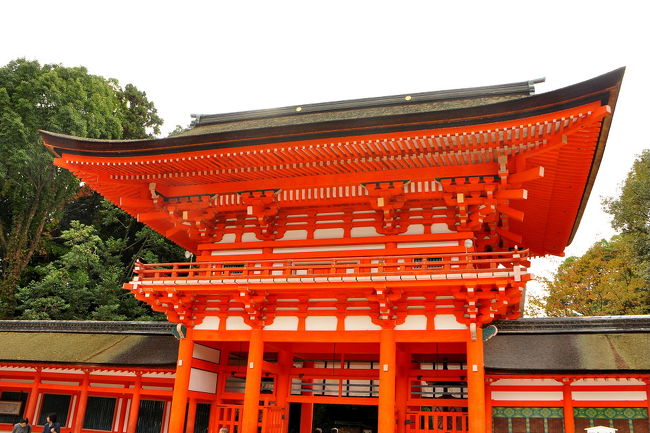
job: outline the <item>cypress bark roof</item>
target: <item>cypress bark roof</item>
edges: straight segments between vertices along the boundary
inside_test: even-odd
[[[178,342],[171,334],[172,325],[167,323],[153,322],[38,321],[0,321],[0,361],[90,364],[94,365],[172,367],[176,364]]]
[[[523,319],[507,322],[495,322],[499,332],[497,336],[485,344],[485,367],[490,370],[516,372],[581,372],[650,371],[650,316],[604,316],[598,317],[542,318]]]
[[[485,367],[490,372],[510,372],[533,373],[568,372],[586,373],[603,372],[650,372],[650,316],[535,318],[495,323],[499,331],[497,336],[485,343]],[[178,342],[171,334],[172,324],[157,322],[9,321],[0,321],[0,361],[28,362],[79,363],[111,365],[172,366],[176,363]]]

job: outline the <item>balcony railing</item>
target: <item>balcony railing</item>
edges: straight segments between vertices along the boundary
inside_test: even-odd
[[[468,432],[468,419],[467,412],[431,411],[433,412],[420,411],[416,412],[411,412],[407,413],[407,427],[406,431],[410,433],[464,433]]]
[[[485,252],[481,253],[389,256],[365,257],[341,257],[329,259],[300,259],[294,260],[282,259],[181,263],[145,264],[138,262],[135,267],[136,281],[142,284],[252,284],[351,282],[455,279],[512,278],[518,282],[527,274],[528,258],[528,250],[504,252]]]

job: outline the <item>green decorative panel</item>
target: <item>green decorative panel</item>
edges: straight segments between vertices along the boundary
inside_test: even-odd
[[[563,418],[563,408],[553,407],[493,407],[493,417],[498,418],[545,418],[549,419],[554,418]]]
[[[648,419],[648,412],[647,408],[604,408],[591,407],[587,408],[574,408],[574,418],[589,419],[644,419]]]

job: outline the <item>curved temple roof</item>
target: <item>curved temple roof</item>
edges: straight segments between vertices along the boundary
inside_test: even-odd
[[[196,187],[209,194],[237,193],[255,189],[295,188],[296,180],[321,186],[334,181],[332,176],[347,177],[350,182],[374,182],[384,178],[417,180],[421,177],[496,174],[498,155],[522,156],[509,164],[512,171],[539,170],[544,177],[524,185],[528,192],[528,200],[514,200],[510,206],[526,215],[524,222],[511,221],[510,230],[523,235],[523,243],[536,255],[561,254],[574,235],[601,160],[624,70],[622,68],[590,80],[550,92],[531,96],[531,83],[360,100],[222,115],[204,115],[199,117],[195,128],[180,136],[158,139],[123,141],[92,140],[42,131],[45,146],[57,156],[55,163],[70,170],[90,186],[133,215],[152,214],[156,208],[144,206],[141,199],[150,192],[173,197],[190,197]],[[196,241],[176,232],[171,239],[191,250],[196,249]],[[147,223],[163,234],[170,229],[170,222],[158,220]],[[404,170],[404,161],[412,166]]]

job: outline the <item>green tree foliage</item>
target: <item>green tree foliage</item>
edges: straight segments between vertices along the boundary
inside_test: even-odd
[[[620,196],[616,199],[609,199],[604,201],[605,210],[612,215],[612,226],[623,233],[629,235],[629,239],[632,243],[638,260],[646,265],[644,271],[647,279],[648,267],[650,263],[650,150],[645,150],[635,161],[622,188]]]
[[[20,319],[60,320],[80,320],[84,319],[105,320],[150,320],[155,317],[148,308],[135,300],[131,294],[120,288],[123,281],[124,266],[120,259],[120,254],[125,248],[125,239],[109,237],[104,240],[98,234],[96,228],[73,221],[69,229],[63,232],[62,238],[66,252],[54,261],[36,267],[35,272],[41,276],[27,285],[18,289],[19,308],[22,313]]]
[[[0,318],[11,318],[17,306],[15,297],[16,289],[35,255],[43,253],[43,238],[51,231],[55,232],[65,204],[78,193],[79,183],[71,174],[52,165],[52,156],[43,147],[38,133],[40,129],[92,138],[111,139],[144,138],[157,131],[162,122],[151,102],[147,100],[145,93],[130,85],[122,88],[117,81],[89,74],[84,67],[69,68],[58,65],[41,65],[37,62],[19,59],[0,68]]]
[[[559,267],[552,280],[542,280],[548,291],[548,296],[542,300],[533,298],[530,302],[549,316],[577,316],[643,314],[648,312],[648,297],[646,289],[647,282],[642,276],[642,265],[638,262],[635,251],[629,237],[625,235],[618,235],[609,240],[602,240],[595,243],[582,257],[569,257]]]
[[[608,241],[604,240],[597,242],[581,257],[569,257],[560,266],[552,279],[542,280],[548,290],[548,296],[541,298],[531,298],[530,303],[534,309],[541,310],[551,316],[650,314],[650,150],[646,150],[637,158],[624,183],[619,197],[615,199],[611,198],[604,201],[604,209],[612,215],[612,226],[621,233]]]

